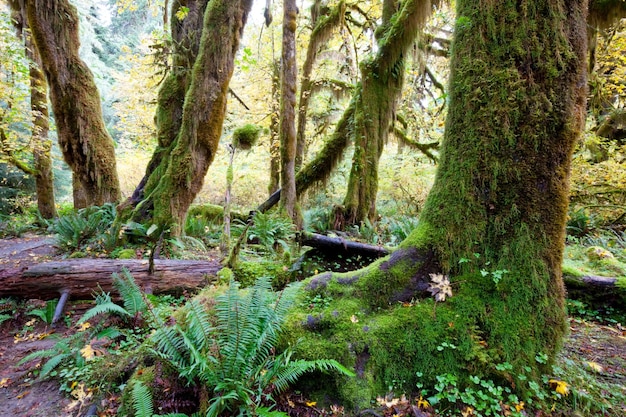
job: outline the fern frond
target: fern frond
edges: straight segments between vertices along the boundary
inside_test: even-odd
[[[52,348],[50,349],[42,350],[33,352],[27,355],[18,362],[17,365],[21,365],[32,360],[36,359],[45,358],[49,358],[59,354],[59,349]]]
[[[155,344],[155,349],[152,349],[152,352],[171,363],[174,367],[180,371],[188,368],[190,364],[184,348],[185,348],[185,342],[181,335],[181,331],[176,327],[166,327],[158,329],[152,336],[152,339]]]
[[[186,304],[187,311],[186,320],[187,334],[194,344],[199,350],[203,350],[208,346],[212,339],[211,337],[214,330],[211,324],[210,318],[205,308],[196,300],[192,300]]]
[[[153,411],[152,396],[149,390],[142,381],[135,381],[132,392],[132,403],[134,407],[135,413],[135,417],[153,417]]]
[[[79,321],[76,323],[79,325],[87,321],[100,314],[117,314],[123,317],[131,317],[132,315],[124,308],[118,305],[111,301],[97,305],[86,311]]]
[[[302,360],[298,360],[290,363],[286,366],[281,367],[275,375],[273,381],[276,391],[280,393],[287,389],[291,385],[297,381],[302,375],[309,372],[318,371],[327,372],[336,371],[346,375],[353,375],[353,374],[334,360],[316,360],[312,361]]]
[[[41,371],[39,377],[41,379],[45,379],[51,371],[52,371],[67,358],[71,356],[69,353],[62,353],[52,357],[42,366]]]
[[[119,292],[122,298],[124,306],[131,316],[133,316],[140,312],[144,312],[147,308],[146,303],[141,290],[137,284],[134,278],[127,268],[122,268],[122,275],[115,273],[112,274],[113,285]]]

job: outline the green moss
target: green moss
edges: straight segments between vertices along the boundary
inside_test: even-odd
[[[239,261],[233,271],[235,279],[244,287],[252,285],[258,278],[266,276],[272,277],[272,284],[274,288],[283,288],[289,281],[290,275],[287,267],[279,263],[266,260],[256,260],[254,261]]]
[[[132,394],[134,385],[139,381],[151,390],[151,388],[155,380],[156,373],[154,366],[137,368],[125,386],[120,399],[120,406],[118,412],[119,415],[124,415],[130,417],[135,417],[135,409],[133,405],[133,398]]]
[[[233,132],[232,139],[232,143],[235,148],[243,150],[250,150],[256,143],[262,130],[260,126],[252,124],[247,124],[237,128]]]
[[[121,249],[117,254],[117,258],[120,259],[134,259],[136,256],[135,250],[133,249]]]

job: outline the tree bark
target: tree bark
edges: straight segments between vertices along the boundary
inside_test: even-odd
[[[137,204],[132,215],[138,221],[151,221],[163,230],[168,230],[173,235],[179,235],[184,227],[187,210],[202,186],[207,171],[214,158],[221,134],[226,108],[228,85],[234,69],[234,56],[238,49],[240,38],[252,4],[252,0],[211,0],[208,4],[204,15],[203,26],[198,55],[195,60],[183,106],[179,130],[173,129],[176,137],[170,146],[171,151],[151,173],[149,182],[154,178],[154,183],[146,185],[143,199]],[[172,117],[168,111],[163,111],[163,118]]]
[[[117,202],[120,197],[120,188],[117,173],[113,141],[106,130],[103,120],[99,94],[91,72],[79,56],[78,16],[75,8],[66,0],[51,2],[47,0],[26,0],[27,18],[34,42],[37,48],[50,89],[50,96],[57,126],[59,142],[64,158],[85,190],[88,205],[101,205],[107,202]]]
[[[333,357],[354,368],[359,378],[340,380],[335,386],[346,399],[364,407],[370,399],[387,391],[386,381],[402,381],[393,389],[409,392],[418,384],[435,385],[437,375],[450,373],[456,376],[459,389],[472,384],[470,377],[477,375],[509,387],[524,399],[533,395],[528,383],[540,381],[560,348],[566,328],[561,262],[565,236],[571,156],[583,128],[586,103],[586,0],[524,0],[516,2],[459,0],[451,67],[449,110],[437,176],[421,215],[419,225],[394,253],[361,270],[346,274],[324,274],[310,279],[307,286],[311,294],[322,293],[330,304],[317,310],[301,306],[291,319],[287,333],[290,340],[304,339],[297,353],[304,357]],[[548,364],[537,363],[536,356],[548,355]],[[430,293],[437,295],[437,301],[423,295]],[[506,362],[509,371],[497,366]]]
[[[32,134],[34,146],[33,152],[34,160],[37,202],[39,212],[44,219],[51,219],[57,217],[55,201],[51,151],[52,143],[49,137],[49,119],[47,93],[48,89],[45,77],[40,68],[41,62],[32,43],[27,40],[26,47],[27,53],[31,61],[29,71],[30,75],[31,109],[33,113],[33,129]]]
[[[270,196],[280,188],[280,159],[280,72],[280,66],[279,62],[275,60],[272,64],[272,80],[271,101],[270,130],[270,141],[269,145],[270,161],[270,179],[268,187],[268,191]]]
[[[184,291],[194,291],[202,288],[214,280],[217,273],[221,268],[219,261],[203,261],[155,260],[155,270],[153,275],[148,274],[148,260],[78,259],[60,261],[43,263],[24,268],[3,268],[0,272],[0,296],[18,296],[24,298],[50,299],[58,297],[63,291],[68,291],[72,299],[90,299],[99,288],[106,292],[115,292],[111,278],[112,273],[121,273],[122,268],[127,268],[144,291],[156,294],[163,293],[176,293],[180,294]]]
[[[296,139],[295,116],[297,70],[295,40],[297,9],[295,0],[284,0],[283,7],[283,25],[281,71],[281,100],[280,123],[281,165],[281,207],[297,226],[301,228],[301,221],[296,206],[297,202],[295,178]]]

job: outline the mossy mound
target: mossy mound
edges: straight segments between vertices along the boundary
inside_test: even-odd
[[[234,130],[232,138],[232,143],[235,148],[243,150],[250,150],[256,143],[262,130],[260,126],[252,124],[246,124]]]
[[[204,204],[200,205],[196,205],[191,207],[188,212],[187,217],[199,217],[204,219],[209,222],[216,224],[222,224],[224,216],[224,207],[218,205],[210,204]],[[230,215],[232,219],[236,219],[242,221],[247,221],[247,215],[240,213],[231,211]]]
[[[290,282],[290,273],[288,267],[281,263],[269,260],[259,259],[260,260],[248,261],[239,261],[232,270],[236,281],[240,283],[242,287],[252,286],[256,280],[262,277],[272,277],[272,286],[277,289],[282,288]]]

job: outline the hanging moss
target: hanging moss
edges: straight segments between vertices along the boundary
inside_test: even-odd
[[[431,10],[430,2],[414,0],[406,1],[400,4],[392,0],[386,0],[383,4],[383,22],[376,32],[379,48],[375,57],[361,63],[362,86],[356,105],[354,117],[354,134],[355,148],[347,190],[343,205],[345,209],[343,213],[339,213],[335,223],[342,224],[357,224],[367,219],[374,220],[376,216],[376,196],[378,189],[378,163],[388,136],[389,126],[394,117],[397,99],[401,91],[404,71],[404,61],[403,57],[416,38],[418,31],[430,14]]]
[[[207,171],[214,158],[222,131],[222,127],[226,108],[226,97],[228,86],[234,67],[234,55],[238,47],[241,34],[251,6],[251,0],[229,1],[210,1],[206,6],[197,57],[189,76],[178,130],[174,129],[175,138],[167,148],[170,152],[164,152],[166,148],[159,149],[162,155],[168,157],[156,160],[141,192],[143,196],[137,204],[132,215],[144,221],[149,220],[176,235],[182,231],[187,211],[193,200],[201,188]],[[170,86],[173,97],[179,99],[179,85],[174,82]],[[178,120],[167,117],[167,109],[163,108],[163,120]],[[222,42],[211,42],[215,38],[219,38]],[[162,91],[163,97],[167,96],[167,92]],[[168,101],[166,107],[172,104]]]

